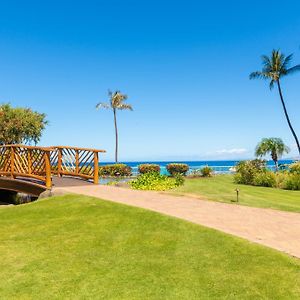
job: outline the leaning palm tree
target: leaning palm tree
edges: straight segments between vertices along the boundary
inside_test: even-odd
[[[263,67],[261,71],[257,71],[250,74],[250,79],[257,79],[257,78],[261,79],[270,80],[269,86],[271,90],[276,83],[278,90],[283,108],[286,119],[289,127],[295,140],[298,150],[300,156],[300,144],[297,136],[292,126],[286,107],[283,97],[281,86],[280,82],[281,78],[294,73],[300,70],[300,64],[290,68],[290,65],[293,54],[286,56],[278,50],[273,50],[271,56],[263,55],[262,58],[262,63]]]
[[[255,155],[258,157],[262,157],[268,154],[270,154],[272,159],[273,160],[275,165],[276,171],[278,170],[278,159],[281,158],[284,153],[288,153],[290,151],[289,147],[285,145],[281,138],[264,138],[257,146],[255,151]]]
[[[127,99],[127,95],[123,94],[119,91],[118,90],[114,92],[108,91],[109,101],[109,103],[98,103],[96,106],[97,109],[105,108],[106,109],[111,109],[113,112],[114,117],[115,137],[115,161],[117,164],[118,160],[118,136],[117,115],[117,110],[133,110],[131,105],[123,102]]]

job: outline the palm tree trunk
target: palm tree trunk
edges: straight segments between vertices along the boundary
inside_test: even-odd
[[[278,172],[278,168],[279,170],[278,165],[278,161],[276,160],[274,161],[275,165],[275,169],[277,173]]]
[[[300,144],[297,136],[291,124],[289,116],[287,112],[287,111],[283,97],[281,87],[280,82],[278,79],[277,84],[279,93],[281,101],[285,115],[286,118],[290,129],[296,142],[296,143],[298,150],[300,156]]]
[[[115,133],[115,163],[118,163],[118,132],[117,121],[116,114],[116,110],[114,107],[113,111],[114,115],[114,119]]]

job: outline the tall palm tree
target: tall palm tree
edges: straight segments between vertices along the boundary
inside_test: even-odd
[[[297,65],[290,68],[290,64],[293,56],[293,54],[286,56],[278,50],[273,50],[271,56],[263,55],[262,58],[262,63],[263,67],[261,71],[252,72],[250,75],[250,79],[261,79],[270,80],[269,86],[272,91],[274,85],[277,85],[278,90],[283,108],[286,119],[289,127],[292,133],[296,143],[298,150],[300,156],[300,144],[298,138],[292,125],[289,117],[283,97],[280,81],[284,76],[290,75],[300,70],[300,65]]]
[[[124,103],[124,101],[128,99],[127,95],[123,94],[119,91],[118,90],[114,92],[108,91],[109,101],[109,103],[98,103],[96,106],[97,110],[102,108],[107,109],[111,109],[113,112],[114,117],[115,137],[115,161],[117,164],[118,160],[118,136],[117,115],[117,110],[133,110],[132,106],[129,104]]]
[[[270,154],[272,159],[273,160],[275,165],[276,171],[278,170],[278,160],[284,153],[288,153],[290,151],[289,147],[285,145],[281,138],[264,138],[257,146],[255,152],[256,157],[261,157]]]

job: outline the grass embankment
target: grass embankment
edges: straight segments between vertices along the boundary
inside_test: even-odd
[[[241,185],[234,183],[232,175],[219,175],[209,178],[203,178],[187,179],[182,187],[175,189],[173,193],[181,195],[189,195],[201,197],[210,200],[229,203],[236,201],[236,194],[235,190],[237,187],[240,191],[239,196],[239,204],[250,206],[268,208],[296,212],[300,212],[300,191],[292,191],[273,188],[260,187],[244,185]]]
[[[83,196],[62,196],[15,207],[2,207],[0,211],[0,225],[1,229],[0,242],[1,257],[0,264],[0,294],[2,299],[209,299],[261,299],[300,299],[300,261],[278,252],[207,228],[152,212]]]

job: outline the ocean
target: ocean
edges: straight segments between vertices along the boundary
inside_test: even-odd
[[[133,173],[133,175],[137,175],[138,171],[138,165],[148,163],[153,164],[157,164],[160,166],[162,175],[163,174],[168,174],[167,170],[166,169],[167,164],[172,163],[184,163],[189,165],[191,171],[195,170],[200,169],[205,166],[209,166],[213,169],[215,173],[225,174],[227,173],[231,173],[230,169],[235,166],[241,160],[224,160],[222,161],[167,161],[154,161],[132,162],[120,162],[128,165],[132,167]],[[275,168],[273,161],[267,161],[267,166],[270,170]],[[289,164],[293,162],[293,160],[281,160],[280,159],[279,164]],[[100,163],[100,165],[105,165],[110,164],[112,163],[108,163],[104,162],[106,163]]]

